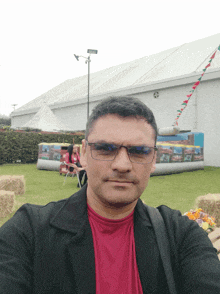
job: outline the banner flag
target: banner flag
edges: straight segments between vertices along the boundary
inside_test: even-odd
[[[217,51],[217,49],[213,55],[212,55],[211,59],[213,59],[214,58]]]
[[[177,110],[178,112],[177,118],[175,119],[177,121],[174,123],[174,127],[176,124],[178,127],[177,119],[179,119],[179,118],[183,111],[186,107],[188,104],[188,102],[197,86],[200,84],[201,80],[207,69],[207,68],[211,66],[211,63],[215,56],[218,49],[220,52],[220,46],[219,44],[218,48],[213,54],[210,58],[208,65],[206,65],[206,67],[202,70],[203,72],[201,75],[201,76],[197,81],[192,87],[193,90],[190,90],[191,94],[186,95],[188,99],[189,100],[182,101],[184,102],[180,105],[184,105],[184,107],[180,109],[182,110]]]

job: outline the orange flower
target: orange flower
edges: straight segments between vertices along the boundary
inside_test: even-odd
[[[199,208],[195,210],[190,210],[190,211],[185,213],[184,215],[187,215],[190,220],[197,221],[198,219],[203,221],[202,226],[203,229],[206,230],[210,227],[216,226],[215,219],[214,217],[211,217],[202,210],[204,209]]]

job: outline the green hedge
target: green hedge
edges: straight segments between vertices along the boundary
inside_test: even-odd
[[[33,132],[25,132],[9,130],[2,131],[0,133],[0,164],[21,162],[22,163],[36,163],[38,156],[38,144],[43,142],[48,143],[68,143],[72,144],[74,139],[74,144],[80,144],[84,138],[84,134],[81,132],[73,134],[65,133],[55,133]]]

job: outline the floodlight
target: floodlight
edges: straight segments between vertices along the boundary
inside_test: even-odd
[[[79,60],[79,56],[75,54],[74,55],[77,60],[78,62]]]
[[[92,49],[87,49],[87,53],[93,54],[97,54],[98,52],[98,50]]]

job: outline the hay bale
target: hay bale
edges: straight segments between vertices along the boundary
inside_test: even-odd
[[[0,190],[0,218],[5,217],[13,211],[14,204],[15,200],[15,193],[10,191]]]
[[[0,176],[0,190],[11,191],[12,191],[16,194],[14,195],[23,195],[25,192],[25,182],[24,177],[23,175],[19,176],[12,175],[14,176],[8,175],[3,175],[5,176]]]
[[[215,220],[215,221],[218,227],[220,226],[220,194],[210,194],[209,192],[209,194],[202,196],[197,197],[196,200],[196,207],[201,208],[208,214],[216,219]]]

